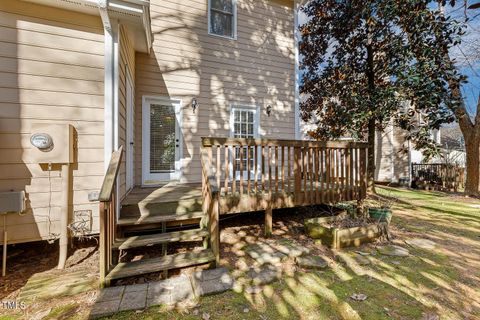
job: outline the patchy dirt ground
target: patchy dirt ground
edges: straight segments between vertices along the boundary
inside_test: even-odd
[[[63,314],[72,316],[77,313],[86,313],[95,300],[97,290],[92,290],[93,284],[88,288],[89,290],[76,294],[72,292],[59,292],[59,296],[54,299],[50,298],[22,301],[21,294],[30,288],[29,280],[43,278],[58,278],[60,283],[62,278],[75,273],[82,273],[85,280],[94,284],[98,282],[98,251],[96,238],[82,241],[77,240],[69,250],[69,256],[64,270],[57,270],[58,256],[58,243],[52,244],[45,242],[38,242],[28,243],[11,246],[8,251],[7,270],[7,276],[0,281],[0,317],[34,319],[42,319],[42,312],[54,310],[58,311],[60,306]],[[18,302],[16,306],[6,304],[13,301]],[[31,285],[38,288],[39,284],[35,283]],[[72,301],[79,302],[72,305]]]
[[[379,188],[379,194],[396,199],[391,229],[393,243],[408,250],[410,254],[405,257],[385,256],[378,253],[377,248],[387,243],[381,242],[372,243],[355,249],[334,251],[317,244],[303,234],[303,222],[305,218],[331,214],[328,209],[318,207],[293,210],[274,210],[274,234],[268,239],[263,238],[263,213],[222,217],[221,234],[222,265],[237,271],[246,270],[255,263],[245,252],[245,248],[258,242],[278,243],[286,240],[309,248],[312,255],[324,257],[330,268],[319,271],[311,271],[298,268],[292,259],[286,260],[280,267],[284,275],[281,280],[263,287],[259,293],[229,292],[201,299],[196,306],[176,309],[152,308],[139,312],[128,312],[115,315],[113,319],[301,319],[480,319],[480,201],[443,193],[416,191],[388,188]],[[84,269],[97,274],[98,259],[95,241],[82,244],[72,251],[66,272],[54,270],[57,257],[56,246],[45,246],[41,244],[18,246],[9,252],[15,256],[9,260],[9,276],[0,285],[2,301],[18,297],[19,290],[34,273],[61,274]],[[85,319],[96,295],[96,290],[27,306],[28,314],[23,311],[8,312],[9,318],[48,319]],[[136,259],[159,254],[159,248],[151,248],[147,251],[138,250],[121,259]],[[138,283],[157,280],[164,275],[160,273],[126,280],[120,283]],[[404,241],[412,239],[428,240],[434,245],[421,247],[408,244]],[[196,268],[172,271],[170,275],[193,272]],[[186,250],[185,246],[169,247],[171,253]],[[363,294],[367,299],[359,302],[351,298]],[[201,248],[201,243],[194,243],[191,248]],[[358,259],[357,251],[361,251],[363,259]],[[0,314],[6,314],[5,310],[0,309]],[[17,249],[22,254],[14,254]]]

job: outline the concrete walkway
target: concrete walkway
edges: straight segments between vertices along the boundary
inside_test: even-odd
[[[92,319],[113,314],[121,311],[134,310],[138,310],[157,305],[174,305],[182,301],[192,300],[204,295],[222,292],[226,291],[232,288],[234,283],[233,279],[226,268],[218,268],[216,269],[206,270],[197,272],[191,275],[182,275],[161,281],[142,284],[113,287],[102,289],[90,313],[90,318]]]

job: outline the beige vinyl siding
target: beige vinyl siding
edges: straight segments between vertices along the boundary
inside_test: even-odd
[[[129,38],[128,33],[125,28],[121,25],[119,36],[119,124],[118,122],[119,130],[119,145],[123,145],[126,152],[126,150],[128,141],[126,141],[126,131],[127,127],[126,120],[127,117],[126,110],[127,103],[126,98],[126,73],[127,67],[132,81],[134,83],[135,75],[135,51]],[[126,153],[124,152],[121,165],[119,171],[119,196],[121,200],[126,194]],[[134,92],[136,84],[132,83]]]
[[[207,0],[173,1],[151,0],[152,29],[154,36],[153,51],[150,55],[137,53],[136,60],[136,132],[141,132],[142,120],[142,96],[168,97],[182,100],[182,125],[181,129],[184,141],[182,165],[185,182],[200,182],[200,163],[199,158],[200,140],[201,136],[221,136],[226,137],[230,135],[230,109],[232,105],[245,105],[258,107],[260,112],[260,135],[267,138],[290,139],[295,138],[294,85],[294,38],[293,34],[294,22],[293,1],[269,0],[237,0],[237,40],[231,40],[208,34]],[[142,167],[141,134],[136,134],[136,183],[141,184]],[[198,110],[192,113],[191,102],[194,97],[198,100]],[[272,115],[268,118],[265,111],[267,105],[273,105]]]
[[[93,210],[93,230],[98,232],[98,204],[88,202],[88,192],[99,190],[102,182],[104,170],[104,152],[103,69],[104,59],[103,28],[100,18],[49,7],[13,0],[2,0],[0,6],[0,191],[26,190],[28,198],[28,209],[24,215],[8,215],[9,243],[48,239],[52,233],[59,233],[61,182],[59,167],[55,165],[51,173],[30,159],[31,147],[30,143],[31,125],[35,123],[72,124],[78,133],[78,163],[72,165],[73,210]]]

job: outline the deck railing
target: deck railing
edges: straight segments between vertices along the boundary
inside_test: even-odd
[[[332,203],[345,200],[352,200],[362,196],[366,189],[365,177],[367,144],[359,142],[331,141],[327,142],[287,140],[223,138],[202,138],[202,147],[210,165],[202,169],[209,170],[210,182],[214,181],[222,197],[268,193],[286,195],[293,194],[296,205],[306,205],[318,203]]]
[[[99,250],[100,258],[100,284],[102,288],[107,284],[106,277],[113,265],[113,252],[112,247],[116,237],[116,196],[116,182],[122,157],[123,149],[122,145],[118,150],[112,153],[111,159],[106,173],[103,182],[98,199],[100,203],[99,207],[100,225],[100,246]]]
[[[330,141],[326,142],[289,140],[224,138],[210,138],[202,138],[202,164],[204,197],[205,201],[204,207],[205,213],[212,214],[210,210],[226,213],[266,210],[267,235],[270,231],[268,227],[271,222],[271,209],[278,208],[327,203],[335,203],[339,201],[360,200],[366,196],[366,165],[367,144],[362,142]]]

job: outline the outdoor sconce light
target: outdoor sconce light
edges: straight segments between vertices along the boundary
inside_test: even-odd
[[[194,114],[198,106],[198,103],[196,98],[193,98],[192,101],[192,106],[193,112]]]
[[[272,111],[272,107],[271,105],[267,105],[266,110],[267,116],[270,117]]]

